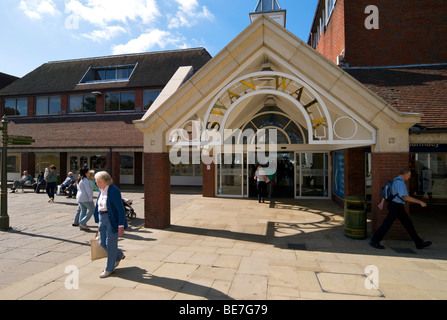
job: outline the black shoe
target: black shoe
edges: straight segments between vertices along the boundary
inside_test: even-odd
[[[371,241],[370,240],[369,245],[377,249],[385,249],[385,247],[376,242]]]
[[[72,224],[73,227],[78,227],[80,225],[78,224]]]
[[[423,242],[417,245],[416,246],[417,249],[422,249],[426,247],[428,247],[433,244],[432,243],[431,241],[426,241],[424,242]]]

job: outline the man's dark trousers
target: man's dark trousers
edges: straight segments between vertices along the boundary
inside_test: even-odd
[[[380,243],[386,234],[389,230],[396,219],[400,221],[416,245],[420,245],[423,241],[418,235],[414,227],[413,223],[408,215],[405,210],[404,204],[400,204],[393,201],[391,201],[388,205],[389,212],[383,223],[372,237],[371,242]]]

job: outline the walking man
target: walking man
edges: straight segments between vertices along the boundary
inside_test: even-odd
[[[408,169],[402,169],[400,172],[398,177],[394,180],[392,187],[393,200],[389,202],[388,207],[389,212],[383,223],[372,237],[369,244],[373,247],[379,249],[386,249],[380,243],[396,219],[400,221],[416,245],[416,249],[422,249],[431,245],[433,243],[429,241],[423,241],[418,235],[410,218],[406,212],[404,207],[406,202],[410,202],[420,204],[423,208],[428,205],[424,202],[409,196],[406,183],[411,178],[411,171]],[[382,209],[384,199],[378,208]]]

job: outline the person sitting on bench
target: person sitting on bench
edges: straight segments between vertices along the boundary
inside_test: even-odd
[[[22,176],[21,179],[17,180],[16,179],[13,183],[13,187],[11,189],[11,193],[15,193],[15,190],[19,187],[23,187],[24,185],[28,185],[32,186],[32,184],[34,180],[32,176],[27,172],[29,171],[24,171]]]

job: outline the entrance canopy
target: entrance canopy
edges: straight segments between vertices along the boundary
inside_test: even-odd
[[[224,144],[226,130],[242,130],[266,105],[266,101],[273,100],[277,108],[286,114],[306,134],[305,141],[308,146],[315,146],[326,151],[362,146],[372,146],[375,152],[397,151],[408,152],[408,129],[420,120],[420,115],[401,113],[374,94],[344,71],[319,54],[298,38],[266,16],[262,16],[248,27],[199,71],[188,79],[190,72],[180,72],[168,85],[171,94],[159,96],[165,101],[156,102],[143,119],[135,122],[136,127],[145,133],[145,153],[167,153],[173,145],[187,145],[193,142],[201,146],[218,146]]]

